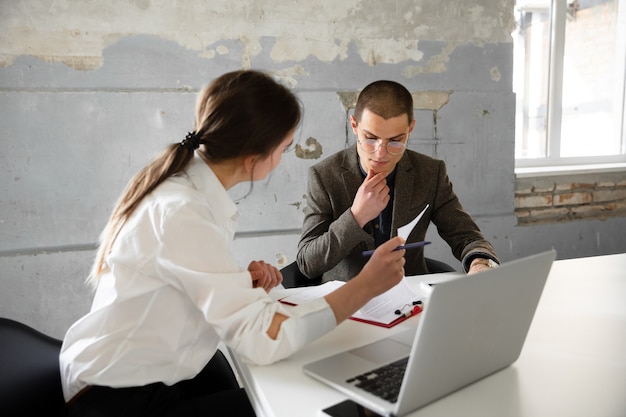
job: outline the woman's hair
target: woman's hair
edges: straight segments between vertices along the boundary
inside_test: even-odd
[[[363,111],[366,109],[385,119],[397,117],[407,113],[409,125],[414,118],[413,101],[411,93],[401,84],[393,81],[383,80],[373,82],[365,87],[359,94],[355,108],[355,119],[359,124]]]
[[[289,89],[275,81],[268,75],[259,71],[249,70],[241,70],[224,74],[215,80],[200,92],[196,105],[195,128],[182,142],[170,144],[165,150],[134,176],[120,197],[100,237],[100,245],[88,279],[91,284],[95,286],[101,273],[107,269],[105,259],[123,225],[143,199],[167,178],[184,170],[193,156],[195,147],[207,161],[216,163],[248,156],[257,155],[267,157],[281,144],[289,132],[295,129],[300,122],[302,109],[298,100]]]

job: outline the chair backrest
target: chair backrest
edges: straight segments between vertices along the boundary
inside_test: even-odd
[[[61,416],[63,412],[64,402],[62,391],[59,364],[59,357],[62,341],[44,334],[22,323],[6,318],[0,318],[0,415],[4,416],[21,415],[41,415],[41,410],[45,410],[44,415]]]
[[[431,258],[425,257],[426,266],[430,274],[437,273],[451,272],[455,272],[455,269],[449,265],[441,261],[436,260]]]
[[[280,271],[283,277],[283,281],[282,284],[284,288],[290,288],[310,286],[317,285],[321,284],[322,280],[321,276],[311,279],[309,278],[301,272],[295,260],[294,262],[282,268]]]

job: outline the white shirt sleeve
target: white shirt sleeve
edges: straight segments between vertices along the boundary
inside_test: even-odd
[[[296,307],[285,306],[271,299],[263,289],[253,289],[250,273],[237,265],[230,253],[226,225],[218,226],[220,219],[200,215],[192,203],[174,208],[176,213],[167,213],[162,220],[158,256],[158,274],[163,280],[183,290],[191,301],[202,313],[207,323],[212,326],[223,341],[238,352],[244,360],[260,364],[266,364],[285,358],[306,344],[336,327],[336,320],[333,312],[324,298]],[[275,341],[266,334],[274,316],[279,312],[289,317],[283,324]]]

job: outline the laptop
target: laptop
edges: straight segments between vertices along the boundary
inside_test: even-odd
[[[329,385],[345,394],[357,404],[384,416],[402,416],[506,367],[518,359],[548,275],[556,255],[554,249],[503,264],[498,268],[467,276],[456,276],[450,280],[436,283],[426,301],[417,328],[352,350],[342,352],[303,366],[304,373]],[[387,368],[399,370],[399,389],[383,388],[375,381],[378,376],[390,372]]]

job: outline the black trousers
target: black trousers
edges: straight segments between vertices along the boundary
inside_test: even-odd
[[[101,386],[92,386],[69,403],[66,408],[66,416],[71,417],[103,417],[114,416],[118,417],[157,416],[231,416],[254,417],[255,413],[244,390],[240,387],[224,355],[218,350],[206,367],[193,379],[180,382],[171,386],[160,383],[155,383],[144,386],[124,388],[113,388]]]

